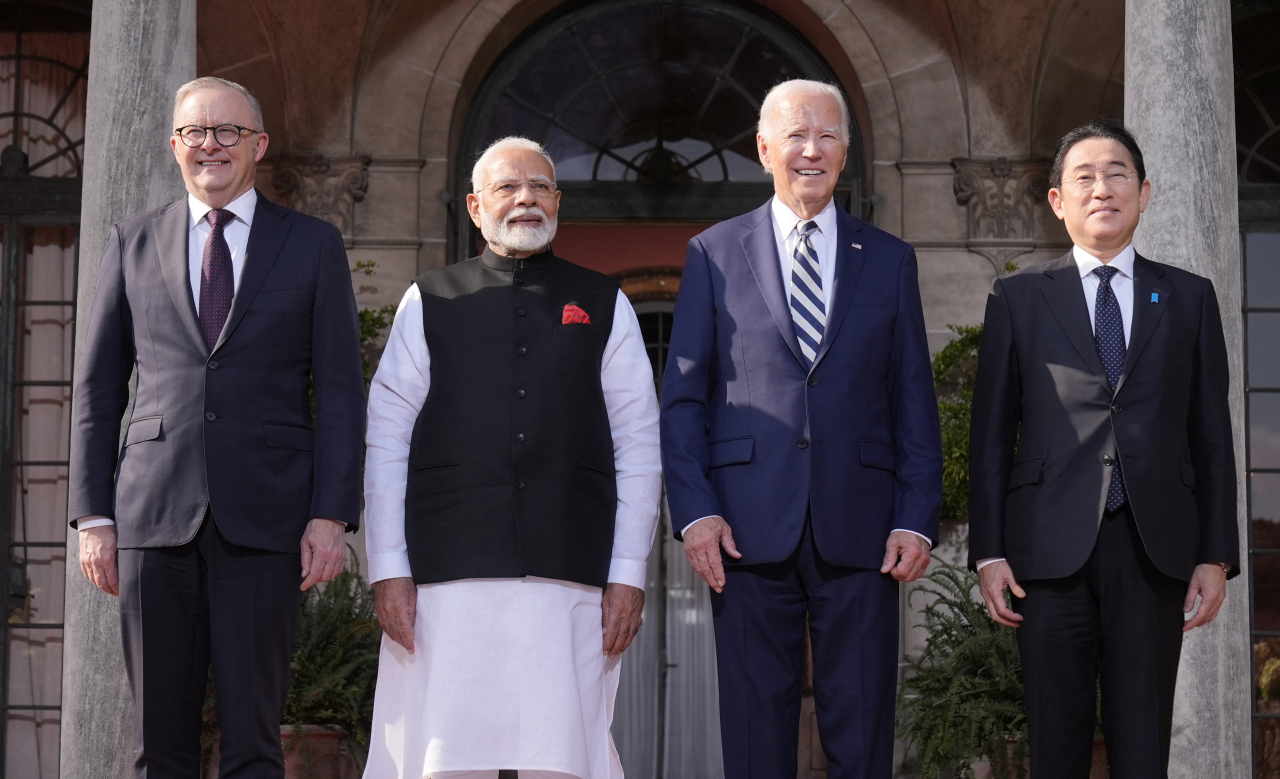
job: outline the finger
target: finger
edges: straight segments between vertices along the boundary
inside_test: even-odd
[[[714,554],[707,555],[707,560],[710,577],[708,581],[715,580],[713,586],[717,593],[722,592],[725,582],[724,570],[722,561],[719,554],[719,549],[717,548]]]
[[[896,566],[900,551],[900,546],[896,538],[891,537],[886,545],[886,552],[880,570],[881,574],[890,572]]]
[[[728,554],[736,559],[740,559],[742,555],[736,548],[731,529],[725,523],[723,532],[720,539],[720,543]]]
[[[1190,613],[1194,607],[1197,596],[1200,594],[1200,586],[1194,580],[1189,587],[1184,602],[1183,613]]]
[[[605,620],[603,640],[603,650],[606,655],[612,656],[616,645],[620,628],[619,621],[615,613],[611,613],[606,616]]]
[[[304,566],[304,573],[305,577],[300,588],[303,592],[321,581],[320,574],[320,568],[317,566],[312,566],[312,570],[308,573]]]
[[[118,573],[116,563],[114,559],[107,559],[104,564],[105,583],[106,583],[105,591],[109,594],[119,596],[118,579]]]
[[[309,577],[312,560],[313,552],[309,538],[304,537],[301,543],[301,575],[304,580]],[[304,590],[310,585],[305,585],[301,588]]]
[[[1009,579],[1006,582],[1011,592],[1020,599],[1024,599],[1026,596],[1025,590],[1018,585],[1016,581]]]
[[[401,645],[405,647],[409,654],[414,654],[415,648],[415,627],[416,609],[410,608],[404,616],[401,623],[401,632],[402,638]]]

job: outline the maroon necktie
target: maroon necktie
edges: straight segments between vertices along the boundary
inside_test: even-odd
[[[224,228],[236,217],[231,211],[224,209],[212,209],[207,216],[211,229],[203,251],[199,308],[201,330],[207,346],[212,351],[220,335],[230,310],[234,293],[234,277],[230,250],[224,236]]]

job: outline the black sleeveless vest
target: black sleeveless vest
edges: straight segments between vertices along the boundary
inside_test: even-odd
[[[611,559],[617,498],[612,438],[600,378],[602,355],[611,330],[619,286],[608,277],[554,257],[550,250],[522,261],[502,257],[488,249],[479,257],[428,273],[416,279],[422,298],[424,333],[430,353],[430,389],[413,431],[408,466],[405,529],[413,580],[418,584],[475,578],[536,576],[604,587]]]

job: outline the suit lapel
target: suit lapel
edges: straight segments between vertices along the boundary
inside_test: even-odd
[[[202,354],[207,356],[209,352],[201,331],[192,294],[189,272],[189,246],[190,214],[186,197],[169,205],[152,225],[154,243],[162,276],[179,318]]]
[[[1043,272],[1050,281],[1041,289],[1056,319],[1082,360],[1099,381],[1110,391],[1108,380],[1095,343],[1083,287],[1072,253],[1068,252],[1065,256],[1047,267]]]
[[[748,221],[748,231],[741,240],[747,259],[764,299],[783,338],[796,360],[803,366],[804,360],[795,334],[789,306],[784,291],[777,248],[770,211],[770,201],[752,214]]]
[[[215,347],[215,351],[225,343],[241,321],[274,263],[290,229],[283,221],[284,211],[270,202],[259,192],[252,225],[248,239],[243,270],[233,300],[226,324]]]
[[[1126,352],[1126,357],[1117,389],[1122,387],[1151,337],[1167,306],[1171,292],[1168,285],[1161,281],[1164,274],[1156,264],[1138,255],[1134,262],[1133,304],[1129,343]]]
[[[846,313],[864,265],[865,252],[855,241],[854,236],[861,231],[862,224],[837,207],[837,227],[834,276],[831,290],[828,295],[827,318],[824,329],[823,338],[814,362],[815,367],[821,362],[835,338]]]

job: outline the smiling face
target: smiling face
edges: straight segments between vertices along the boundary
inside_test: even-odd
[[[516,258],[526,258],[547,248],[555,234],[560,193],[555,187],[554,172],[550,164],[537,152],[528,148],[512,147],[496,150],[481,170],[480,192],[467,195],[468,210],[475,224],[479,227],[486,241],[497,254]]]
[[[1142,212],[1148,204],[1151,189],[1149,181],[1139,182],[1132,156],[1122,144],[1109,138],[1090,138],[1076,143],[1064,157],[1062,183],[1049,191],[1048,197],[1055,214],[1063,221],[1074,243],[1105,262],[1113,258],[1131,242]]]
[[[212,208],[222,208],[253,187],[257,163],[265,155],[269,137],[263,132],[254,133],[242,132],[240,141],[234,146],[221,146],[211,130],[200,147],[189,147],[175,135],[170,138],[173,150],[180,167],[188,192]],[[243,96],[231,89],[212,88],[197,90],[189,94],[175,110],[173,128],[193,125],[205,128],[228,124],[255,129],[252,111]]]
[[[835,99],[824,93],[797,90],[779,99],[757,137],[758,150],[761,162],[772,175],[776,194],[780,201],[802,218],[811,218],[817,215],[831,199],[837,180],[845,165],[848,147],[841,123],[841,110]]]

